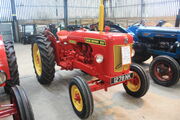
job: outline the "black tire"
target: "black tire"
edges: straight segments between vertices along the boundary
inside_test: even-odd
[[[19,75],[17,62],[14,48],[13,43],[12,41],[4,41],[5,48],[6,52],[7,59],[8,61],[8,65],[10,73],[10,80],[7,80],[6,82],[6,86],[4,88],[6,93],[9,93],[11,89],[11,87],[16,86],[14,85],[19,85],[20,81],[19,80]]]
[[[88,117],[92,115],[94,107],[94,104],[92,95],[90,90],[86,82],[80,77],[74,77],[70,83],[69,86],[69,93],[71,101],[71,103],[75,112],[79,118],[83,119],[87,119]],[[71,89],[74,87],[71,87],[75,85],[77,87],[80,92],[81,96],[82,96],[83,106],[81,111],[78,111],[75,106],[72,99],[74,98],[72,98]]]
[[[167,56],[161,55],[163,56],[159,56],[155,58],[154,59],[151,63],[149,67],[150,74],[155,83],[160,84],[158,85],[167,86],[165,87],[171,86],[175,84],[179,81],[180,73],[180,67],[178,63],[174,58]],[[163,64],[167,67],[169,67],[168,70],[169,72],[169,70],[173,71],[169,74],[173,74],[168,78],[170,79],[166,79],[161,76],[158,76],[160,75],[156,73],[159,72],[161,74],[163,71],[161,70],[165,70],[165,67],[164,69],[158,68],[157,67],[158,64]],[[157,71],[155,70],[160,69]],[[164,72],[168,72],[166,71],[164,71]]]
[[[152,55],[153,59],[154,59],[159,55]]]
[[[133,82],[131,81],[126,82],[128,83],[123,83],[123,85],[127,93],[128,94],[134,97],[138,97],[137,98],[141,97],[145,95],[149,88],[149,79],[148,79],[146,74],[142,67],[136,64],[132,64],[130,68],[131,71],[134,72],[134,76],[136,72],[136,74],[137,74],[139,78],[138,80],[140,80],[140,86],[136,91],[132,91],[128,86],[129,83],[127,82]]]
[[[180,64],[180,60],[179,59],[175,59],[178,63],[179,64]]]
[[[34,120],[34,116],[31,105],[27,97],[25,92],[22,87],[18,86],[16,86],[12,87],[12,88],[10,96],[11,104],[16,104],[17,106],[17,108],[16,108],[18,112],[17,113],[13,115],[14,120]]]
[[[36,76],[38,80],[41,84],[49,84],[53,81],[55,72],[55,59],[54,50],[52,46],[51,47],[51,42],[46,39],[48,38],[43,37],[39,37],[32,45],[32,53],[33,65],[35,70]],[[40,75],[37,72],[35,65],[35,60],[33,54],[33,48],[35,44],[37,44],[40,54],[41,61],[42,67],[42,71]]]
[[[136,43],[133,45],[134,52],[135,52],[133,57],[132,55],[132,61],[137,63],[141,63],[149,59],[151,56],[147,51],[147,48],[144,46],[140,44]]]

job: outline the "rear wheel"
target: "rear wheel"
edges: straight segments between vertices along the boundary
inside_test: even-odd
[[[141,66],[140,68],[140,66],[136,64],[132,64],[130,68],[130,69],[133,73],[133,80],[130,80],[123,84],[123,85],[125,89],[128,94],[134,97],[138,97],[137,98],[141,97],[145,95],[149,88],[149,81],[146,74],[142,68]]]
[[[14,49],[13,42],[9,41],[4,41],[6,53],[7,58],[8,62],[8,65],[10,73],[10,80],[7,80],[6,82],[6,86],[4,88],[6,93],[9,93],[11,89],[11,87],[16,86],[14,85],[19,85],[20,81],[19,83],[19,76],[18,67],[16,59],[15,51]]]
[[[180,75],[180,67],[177,61],[171,57],[167,56],[159,56],[155,58],[151,63],[149,68],[150,74],[155,83],[160,84],[158,85],[169,86],[176,84],[178,82]]]
[[[34,120],[34,116],[31,105],[23,89],[19,86],[14,86],[16,87],[12,87],[11,93],[10,96],[11,104],[14,104],[16,107],[17,113],[13,115],[14,120]]]
[[[71,103],[75,112],[79,118],[84,119],[88,118],[93,112],[94,104],[93,102],[93,98],[90,90],[87,84],[82,78],[78,77],[74,77],[70,83],[69,86],[69,96],[70,94]]]
[[[33,63],[35,71],[38,81],[42,84],[50,84],[53,80],[55,72],[55,59],[53,47],[51,46],[51,42],[46,40],[48,39],[46,38],[38,38],[32,45],[32,53]]]

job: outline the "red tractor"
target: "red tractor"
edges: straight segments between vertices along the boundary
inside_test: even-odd
[[[0,103],[0,119],[6,117],[13,115],[13,120],[34,120],[34,116],[32,111],[31,106],[27,97],[24,91],[19,85],[19,77],[18,68],[16,60],[15,53],[13,45],[14,44],[10,41],[3,41],[1,34],[0,37],[0,87],[4,87],[6,94],[7,92],[10,96],[10,104],[2,105]]]
[[[114,33],[110,32],[106,29],[107,32],[102,32],[104,25],[103,21],[104,6],[101,0],[100,13],[100,19],[99,26],[100,32],[94,31],[88,31],[84,29],[73,31],[60,31],[54,34],[49,30],[45,30],[44,35],[42,36],[38,36],[36,40],[32,45],[32,54],[34,67],[35,71],[38,81],[42,84],[50,84],[53,80],[55,72],[55,63],[60,66],[62,70],[68,70],[79,69],[94,77],[92,80],[86,81],[81,77],[79,76],[74,77],[69,84],[69,93],[71,102],[74,110],[78,117],[85,119],[89,117],[93,112],[94,105],[93,100],[92,92],[103,89],[107,91],[109,87],[120,84],[124,84],[123,85],[127,93],[130,95],[138,98],[144,96],[148,90],[149,86],[149,81],[144,71],[139,65],[135,64],[131,64],[131,58],[133,39],[131,35],[123,33]]]

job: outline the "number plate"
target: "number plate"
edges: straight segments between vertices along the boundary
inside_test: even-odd
[[[124,81],[128,80],[132,78],[133,78],[133,73],[129,73],[129,74],[124,75],[112,78],[111,80],[111,84],[113,84]]]

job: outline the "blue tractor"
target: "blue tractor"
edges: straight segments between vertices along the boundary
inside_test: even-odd
[[[128,27],[129,28],[125,30],[134,36],[134,42],[133,49],[134,47],[133,61],[139,63],[141,63],[147,60],[152,56],[153,57],[153,61],[151,63],[149,68],[150,74],[155,83],[165,86],[169,86],[173,85],[177,83],[180,77],[180,65],[179,67],[180,59],[180,30],[179,28],[171,27],[148,27],[144,26],[143,22],[139,23],[137,23],[133,25]]]

